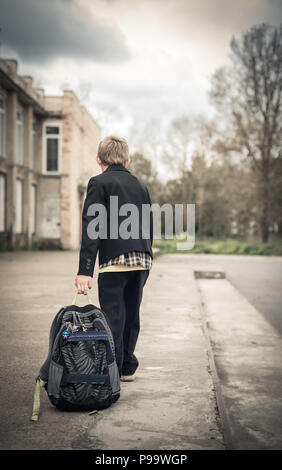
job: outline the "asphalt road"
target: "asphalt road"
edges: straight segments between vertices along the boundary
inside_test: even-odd
[[[282,257],[274,256],[230,255],[212,255],[206,254],[204,255],[190,255],[190,258],[206,264],[209,262],[215,262],[224,269],[227,278],[247,299],[253,306],[261,312],[266,320],[282,335]]]

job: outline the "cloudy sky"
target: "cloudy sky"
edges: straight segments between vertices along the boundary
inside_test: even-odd
[[[211,114],[207,93],[211,76],[216,69],[228,61],[229,46],[232,35],[238,37],[252,25],[264,22],[277,25],[282,19],[282,0],[201,0],[0,0],[1,56],[19,59],[19,73],[33,76],[37,85],[44,87],[47,94],[60,94],[63,88],[71,88],[78,93],[94,116],[105,124],[105,133],[118,133],[129,139],[142,128],[157,130],[175,117],[185,114]]]

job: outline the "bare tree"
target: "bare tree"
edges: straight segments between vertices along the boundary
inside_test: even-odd
[[[159,202],[162,194],[162,184],[158,177],[157,173],[152,163],[152,160],[145,157],[141,152],[135,152],[130,155],[130,159],[129,170],[141,180],[145,183],[148,188],[151,198],[152,202]]]
[[[167,132],[166,140],[163,147],[163,160],[173,174],[179,178],[182,178],[184,173],[188,170],[189,164],[191,164],[192,146],[192,134],[194,129],[192,117],[185,115],[186,116],[181,116],[173,120],[168,127]]]
[[[282,25],[275,27],[264,24],[254,26],[238,40],[233,37],[231,41],[231,65],[218,69],[212,78],[212,83],[210,95],[220,113],[221,119],[225,119],[226,127],[225,146],[227,150],[240,153],[250,164],[257,178],[258,199],[257,200],[260,217],[260,224],[262,241],[268,241],[272,197],[274,176],[281,158],[282,106]]]

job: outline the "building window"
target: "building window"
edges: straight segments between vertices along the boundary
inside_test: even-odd
[[[38,122],[36,118],[36,116],[33,120],[32,127],[32,165],[33,169],[37,169],[38,148]]]
[[[17,178],[16,183],[16,212],[15,229],[15,233],[22,233],[23,231],[23,181]]]
[[[31,234],[35,234],[36,232],[36,202],[37,196],[36,198],[37,192],[37,190],[36,185],[32,185],[31,188],[31,198],[30,217],[30,228]]]
[[[2,173],[0,173],[0,232],[4,232],[6,228],[6,175]]]
[[[24,112],[22,107],[19,107],[17,111],[17,162],[22,165],[23,163],[23,157],[24,137]]]
[[[0,155],[5,157],[6,153],[6,100],[4,96],[5,95],[0,94]]]
[[[60,126],[50,125],[46,125],[45,130],[45,143],[46,141],[45,148],[46,155],[45,162],[45,172],[51,172],[56,173],[60,171],[60,135],[61,131]]]

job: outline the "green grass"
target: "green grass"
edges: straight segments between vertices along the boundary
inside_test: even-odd
[[[171,253],[198,253],[221,254],[231,254],[263,255],[275,255],[282,256],[282,239],[275,239],[271,240],[267,243],[262,243],[258,241],[243,241],[231,239],[222,240],[208,239],[196,240],[194,248],[191,250],[181,251],[176,249],[177,238],[172,240],[155,240],[153,246],[159,250],[158,254]]]

